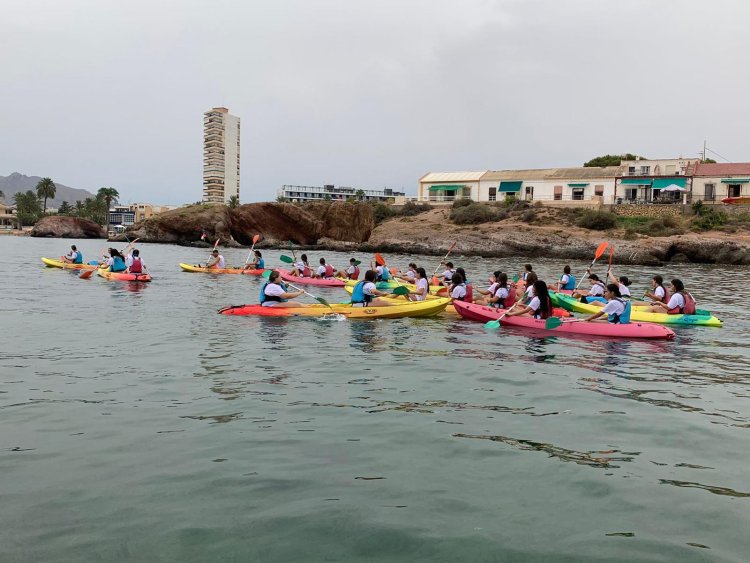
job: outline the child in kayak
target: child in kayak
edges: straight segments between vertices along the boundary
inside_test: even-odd
[[[226,264],[223,255],[220,255],[218,249],[213,249],[211,257],[207,263],[205,268],[212,269],[226,269]]]
[[[110,256],[105,263],[104,268],[112,272],[124,272],[127,268],[124,259],[118,250],[110,247]]]
[[[653,303],[652,308],[653,312],[663,313],[665,312],[671,315],[678,314],[684,314],[691,315],[695,314],[696,308],[696,304],[695,300],[690,293],[686,290],[682,281],[678,279],[672,279],[671,284],[672,294],[668,303],[658,302]]]
[[[557,284],[548,286],[548,290],[549,289],[559,292],[562,290],[570,291],[571,290],[575,290],[576,279],[571,273],[571,269],[569,265],[565,265],[563,270],[563,274],[561,275],[559,280]]]
[[[497,282],[496,287],[493,293],[486,301],[486,305],[499,308],[505,308],[512,307],[515,302],[515,289],[509,286],[507,275],[506,273],[496,272],[496,276]]]
[[[415,290],[410,292],[409,297],[410,301],[424,301],[429,293],[429,283],[426,272],[422,266],[416,269]]]
[[[288,292],[286,287],[281,280],[280,272],[273,270],[270,275],[267,282],[262,285],[260,292],[260,302],[263,307],[276,307],[293,308],[304,307],[307,305],[289,300],[300,296],[305,293],[302,291]]]
[[[591,287],[588,292],[581,291],[577,290],[573,292],[572,296],[575,298],[580,298],[581,302],[590,304],[596,301],[604,302],[604,294],[605,286],[596,274],[590,273],[589,272],[588,277]]]
[[[537,274],[532,271],[528,271],[527,276],[525,288],[525,291],[517,298],[517,302],[521,302],[525,304],[529,303],[533,297],[533,286],[538,280]]]
[[[398,274],[394,274],[394,277],[398,278],[403,281],[414,284],[417,279],[417,264],[413,262],[408,264],[408,268],[406,272],[399,272]]]
[[[498,280],[502,272],[498,270],[494,272],[489,278],[490,284],[486,290],[479,288],[476,290],[478,295],[475,295],[474,300],[475,303],[484,305],[488,305],[488,300],[493,298],[498,286]]]
[[[127,273],[137,274],[148,273],[146,268],[140,256],[138,249],[134,249],[128,256],[125,261],[127,267],[125,271]]]
[[[244,267],[245,270],[265,269],[265,265],[264,260],[262,257],[262,253],[258,250],[254,250],[254,261],[247,264]]]
[[[625,324],[630,322],[631,303],[624,299],[620,292],[618,283],[611,283],[606,286],[604,296],[607,302],[600,311],[582,320],[588,322],[597,320],[607,314],[607,322],[614,324]]]
[[[666,304],[669,302],[669,295],[663,283],[663,277],[660,275],[655,275],[652,279],[652,292],[647,291],[644,293],[644,297],[649,298],[653,302],[660,302]]]
[[[350,258],[349,265],[345,270],[341,270],[337,271],[336,276],[337,278],[355,280],[359,280],[360,270],[357,264],[358,261],[354,258]]]
[[[604,299],[608,301],[593,300],[588,303],[593,306],[600,307],[606,307],[610,300],[606,294],[606,288],[613,284],[618,287],[618,293],[617,298],[628,301],[632,297],[628,288],[628,286],[632,284],[626,276],[622,276],[619,278],[615,277],[610,271],[608,275],[612,283],[608,284],[605,289]]]
[[[530,288],[532,297],[528,304],[524,305],[516,305],[514,309],[507,312],[506,316],[513,316],[526,315],[538,319],[547,319],[552,313],[552,303],[548,292],[547,285],[544,281],[536,280]]]
[[[301,260],[294,263],[292,271],[289,273],[293,276],[300,277],[312,277],[312,272],[306,254],[301,254]]]
[[[371,307],[390,306],[396,304],[383,299],[377,298],[389,295],[389,293],[377,290],[375,283],[377,276],[377,272],[373,270],[368,270],[365,274],[364,279],[357,284],[352,292],[351,303],[354,306],[363,306]]]
[[[390,280],[391,276],[390,272],[385,264],[381,265],[379,264],[375,267],[376,279],[377,282],[386,282]]]
[[[531,264],[525,264],[524,266],[524,270],[521,272],[519,272],[519,277],[525,282],[528,282],[528,277],[532,272],[533,274],[533,268]],[[528,283],[527,284],[527,286],[532,284]]]
[[[71,245],[71,251],[67,255],[59,257],[62,262],[74,264],[83,264],[83,256],[81,252],[77,250],[76,245]]]
[[[473,303],[473,293],[471,285],[466,283],[464,275],[456,269],[452,276],[452,282],[450,288],[450,297],[454,300],[459,300],[470,303]]]
[[[314,277],[318,279],[331,279],[335,275],[335,270],[330,264],[326,264],[325,258],[320,258],[319,262],[320,264]]]

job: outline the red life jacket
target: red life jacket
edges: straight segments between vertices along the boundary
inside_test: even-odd
[[[334,269],[331,264],[326,264],[325,267],[325,277],[329,278],[333,276],[334,272]]]
[[[664,290],[664,296],[661,301],[665,304],[668,304],[669,301],[671,296],[670,295],[668,290],[665,285],[664,287],[663,285],[661,286]]]
[[[301,273],[301,277],[311,277],[312,275],[312,270],[307,266],[306,265],[303,269],[303,272]]]
[[[349,274],[349,279],[356,280],[358,280],[360,274],[360,270],[358,266],[354,266],[354,272],[351,274]]]
[[[508,295],[505,299],[503,304],[505,308],[512,307],[515,302],[516,298],[516,291],[515,287],[509,285],[508,291]]]
[[[683,296],[685,300],[685,305],[683,309],[683,314],[692,315],[696,314],[696,302],[692,295],[688,291],[683,291]]]
[[[472,284],[467,284],[466,287],[466,293],[463,299],[463,301],[470,303],[474,302],[473,301],[473,288]]]
[[[141,273],[143,272],[141,259],[138,257],[132,257],[132,263],[129,269],[130,273]]]

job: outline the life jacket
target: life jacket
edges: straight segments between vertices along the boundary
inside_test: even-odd
[[[692,315],[696,314],[696,302],[692,295],[688,291],[683,291],[683,296],[685,300],[685,305],[683,309],[683,314]]]
[[[265,301],[282,302],[286,302],[287,300],[282,298],[278,296],[270,296],[265,294],[265,288],[272,282],[267,282],[262,285],[260,292],[259,300],[262,305]],[[275,285],[279,285],[286,293],[286,286],[282,283],[280,284],[272,284]]]
[[[113,259],[113,263],[111,269],[112,272],[120,272],[124,271],[128,268],[125,263],[121,257],[115,256]]]
[[[142,262],[140,258],[141,257],[132,257],[132,263],[130,267],[130,272],[133,273],[143,273]]]
[[[463,300],[466,302],[471,303],[473,302],[473,288],[472,284],[466,284],[466,294]]]
[[[512,286],[508,286],[508,295],[505,299],[503,304],[505,308],[512,307],[515,302],[516,298],[516,289]]]
[[[451,295],[455,288],[463,286],[465,290],[465,294],[463,297],[459,298],[461,301],[467,302],[471,302],[468,298],[469,294],[469,290],[467,285],[464,283],[462,283],[457,285],[453,285],[451,288]]]
[[[76,251],[76,256],[73,262],[75,264],[82,264],[83,262],[83,256],[81,251]]]
[[[382,272],[380,278],[381,281],[388,281],[391,277],[390,273],[388,269],[384,264],[381,269]]]
[[[265,269],[264,259],[263,258],[259,258],[256,263],[255,269]]]
[[[631,308],[631,303],[620,298],[613,298],[618,301],[624,305],[624,309],[622,313],[618,314],[612,314],[608,315],[608,322],[615,324],[626,324],[630,322]]]
[[[356,280],[358,280],[360,273],[360,269],[358,266],[354,266],[354,271],[353,273],[348,275],[349,279]]]
[[[657,286],[662,288],[664,291],[664,295],[662,299],[661,300],[664,304],[668,304],[669,301],[671,296],[670,295],[668,289],[663,285]]]
[[[327,264],[325,266],[325,277],[328,278],[332,277],[334,273],[334,270],[332,266],[333,265]]]
[[[561,287],[561,289],[566,290],[574,290],[575,288],[576,281],[575,277],[571,274],[568,274],[568,282]]]
[[[312,277],[312,270],[310,269],[308,265],[305,265],[301,273],[301,277]]]
[[[364,293],[364,286],[367,281],[364,280],[357,283],[352,292],[351,301],[352,304],[361,304],[365,305],[372,301],[372,296]]]

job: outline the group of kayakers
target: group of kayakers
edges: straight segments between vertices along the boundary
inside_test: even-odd
[[[106,254],[104,254],[99,262],[92,262],[101,268],[105,268],[114,273],[130,273],[135,274],[148,273],[145,264],[140,256],[139,250],[130,246],[124,251],[125,255],[115,248],[108,248]],[[60,260],[65,263],[76,264],[83,264],[83,255],[81,251],[77,249],[76,245],[71,245],[71,249],[68,254],[60,257]]]

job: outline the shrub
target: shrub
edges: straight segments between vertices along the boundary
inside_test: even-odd
[[[454,201],[452,205],[453,209],[458,209],[464,207],[470,206],[474,203],[473,200],[466,198],[468,199],[458,199]]]
[[[691,224],[692,229],[698,231],[704,231],[713,230],[723,225],[727,222],[727,214],[723,212],[719,211],[703,206],[693,220]]]
[[[375,224],[377,225],[390,218],[394,215],[394,210],[390,207],[382,203],[376,203],[373,207],[373,216]]]
[[[585,210],[577,220],[577,225],[583,228],[595,230],[607,230],[615,227],[617,223],[617,218],[612,212]]]
[[[523,211],[521,215],[520,216],[521,221],[528,223],[533,223],[536,218],[536,213],[534,210],[530,209],[529,210]]]
[[[426,203],[422,203],[418,204],[412,201],[407,201],[397,214],[403,216],[414,216],[431,210],[433,207]]]
[[[465,205],[455,208],[451,211],[450,218],[453,223],[461,225],[478,224],[497,220],[498,212],[494,209],[486,204],[472,202],[470,205]]]

